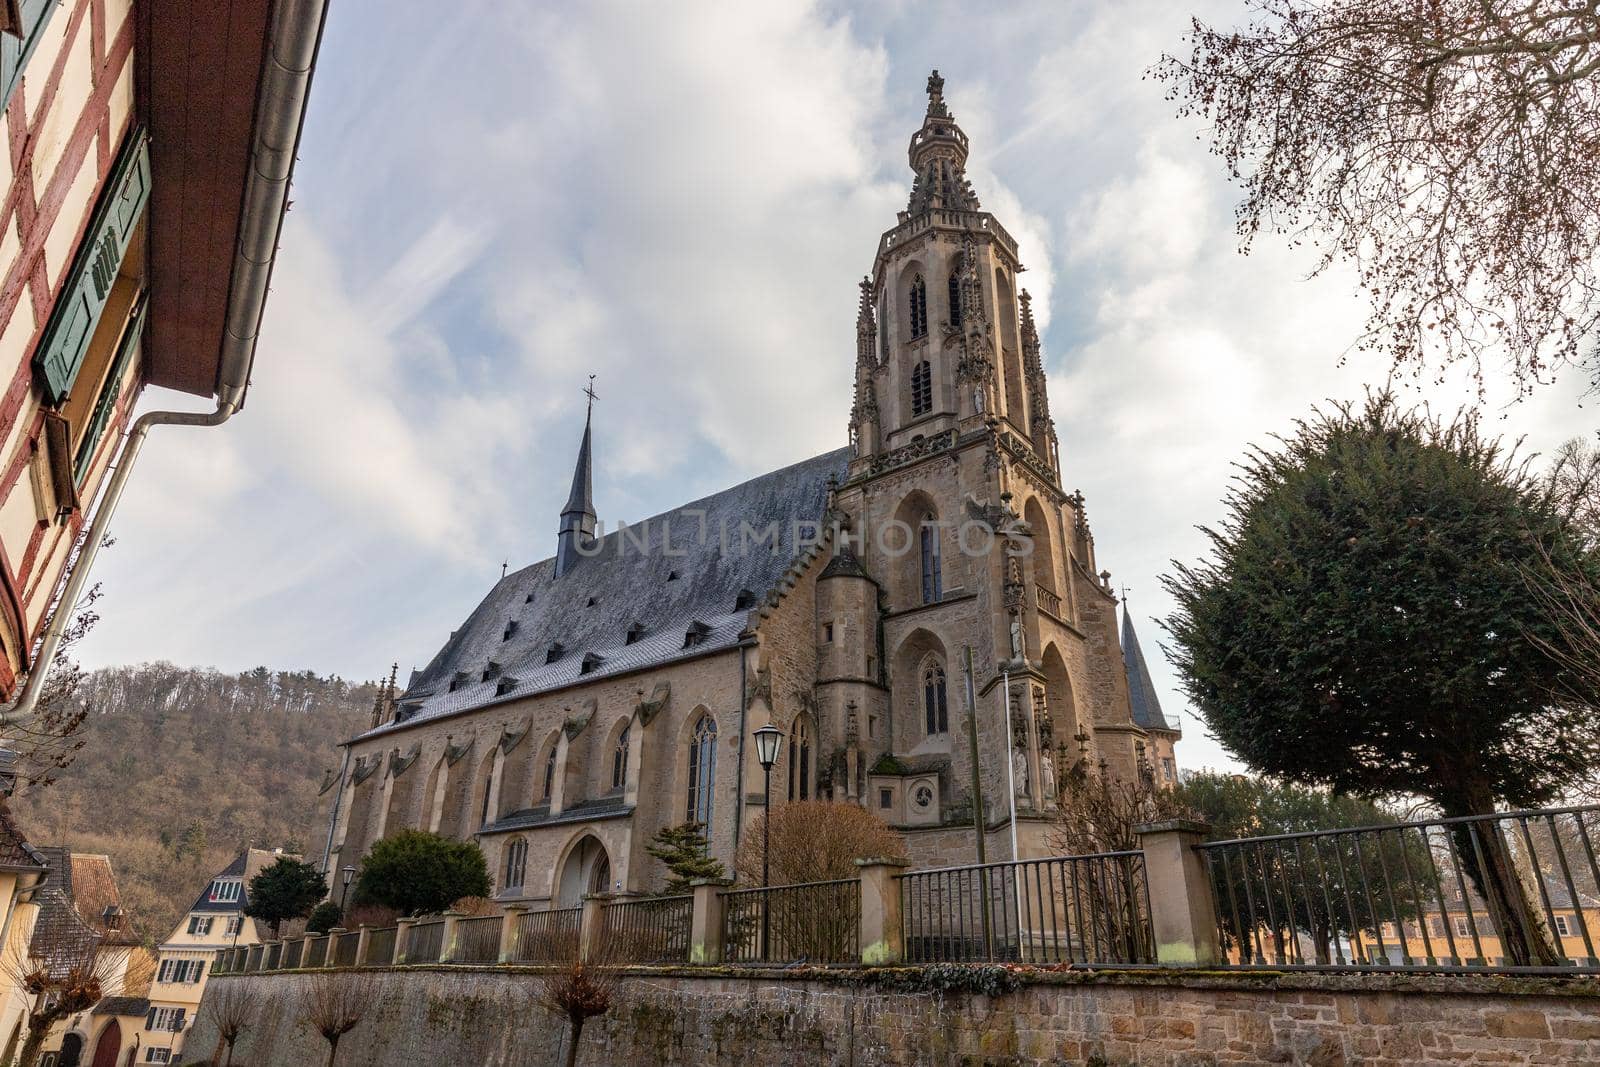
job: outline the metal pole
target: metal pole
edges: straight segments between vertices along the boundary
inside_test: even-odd
[[[1003,713],[1006,725],[1006,736],[1007,742],[1006,759],[1012,860],[1016,862],[1019,858],[1017,831],[1017,817],[1015,799],[1014,764],[1014,742],[1010,711],[1009,664],[1002,668],[1003,687],[1002,694]]]
[[[763,890],[769,889],[770,859],[770,778],[771,766],[764,763],[763,848]],[[769,950],[770,924],[770,902],[768,892],[762,892],[762,950],[764,958]]]

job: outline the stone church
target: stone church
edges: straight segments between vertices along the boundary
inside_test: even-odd
[[[1011,858],[1013,800],[1021,856],[1046,855],[1059,782],[1072,773],[1175,780],[1176,722],[1163,715],[1134,633],[1099,565],[1082,494],[1065,492],[1040,349],[1015,239],[980,204],[964,171],[969,141],[947,107],[937,71],[928,81],[928,113],[908,145],[914,178],[907,207],[882,237],[860,292],[849,444],[639,523],[602,532],[592,503],[593,428],[586,422],[554,556],[504,576],[431,661],[376,709],[372,728],[346,744],[342,771],[329,776],[329,869],[356,863],[373,842],[409,826],[477,840],[487,854],[498,900],[573,905],[586,891],[649,891],[665,874],[643,848],[660,828],[691,821],[704,824],[711,852],[731,867],[736,843],[763,811],[763,777],[751,733],[771,721],[786,737],[770,783],[772,805],[813,797],[863,805],[901,832],[916,867],[974,862],[980,820],[990,861]]]

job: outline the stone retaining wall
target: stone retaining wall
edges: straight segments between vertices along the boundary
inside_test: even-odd
[[[1600,1064],[1600,984],[1591,979],[1324,975],[1304,973],[1026,972],[1013,990],[993,996],[932,985],[970,984],[974,972],[940,968],[815,973],[738,971],[727,968],[635,968],[620,983],[619,1002],[610,1014],[590,1022],[581,1039],[581,1065],[736,1064],[745,1067],[797,1065],[1117,1064],[1159,1065],[1292,1063],[1408,1067],[1437,1064]],[[377,984],[370,1011],[339,1045],[339,1067],[433,1064],[538,1067],[561,1063],[566,1027],[537,1005],[538,975],[534,969],[431,967],[366,973]],[[301,1067],[326,1060],[324,1040],[299,1021],[299,1000],[313,982],[362,972],[334,971],[215,977],[206,993],[242,983],[257,995],[252,1024],[238,1043],[236,1067]],[[185,1044],[185,1062],[207,1063],[218,1040],[204,1004]]]

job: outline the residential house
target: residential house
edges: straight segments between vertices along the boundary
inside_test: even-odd
[[[0,508],[0,701],[18,698],[17,716],[34,707],[45,673],[34,662],[52,658],[145,432],[157,425],[182,425],[192,435],[231,416],[243,404],[321,26],[323,0],[235,0],[223,5],[174,0],[11,0],[0,6],[0,100],[8,131],[0,162]],[[147,412],[130,427],[134,407],[148,385],[217,400],[213,415]]]
[[[215,959],[223,949],[260,942],[262,931],[255,920],[242,914],[248,902],[248,882],[284,855],[281,849],[268,850],[251,848],[245,850],[206,884],[184,917],[160,945],[157,966],[149,994],[142,1063],[177,1063],[185,1035],[194,1019]]]

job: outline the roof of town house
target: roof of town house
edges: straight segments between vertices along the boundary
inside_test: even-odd
[[[143,1017],[148,1015],[151,1003],[148,997],[140,996],[115,996],[102,998],[93,1008],[91,1014],[105,1016],[130,1017]]]
[[[1181,728],[1177,722],[1166,717],[1161,708],[1158,695],[1146,663],[1127,606],[1124,602],[1121,641],[1133,720],[1144,728],[1180,732]]]
[[[43,847],[37,850],[45,859],[48,872],[32,898],[39,910],[29,942],[29,955],[41,960],[78,961],[93,946],[129,946],[141,943],[137,932],[122,906],[108,856],[95,854],[76,854],[60,847]]]
[[[241,912],[248,901],[248,889],[250,881],[263,870],[281,858],[301,859],[298,855],[287,853],[280,849],[247,848],[239,853],[228,866],[208,879],[189,911],[214,912]],[[238,878],[243,884],[237,899],[222,901],[210,900],[210,888],[216,880]]]
[[[9,869],[19,868],[40,869],[46,867],[45,856],[28,842],[5,799],[0,796],[0,868]]]
[[[566,574],[556,577],[553,557],[504,576],[398,699],[396,719],[360,735],[368,738],[487,705],[736,646],[751,614],[778,585],[801,552],[820,538],[830,479],[843,479],[849,449],[839,449],[759,477],[598,538]]]

